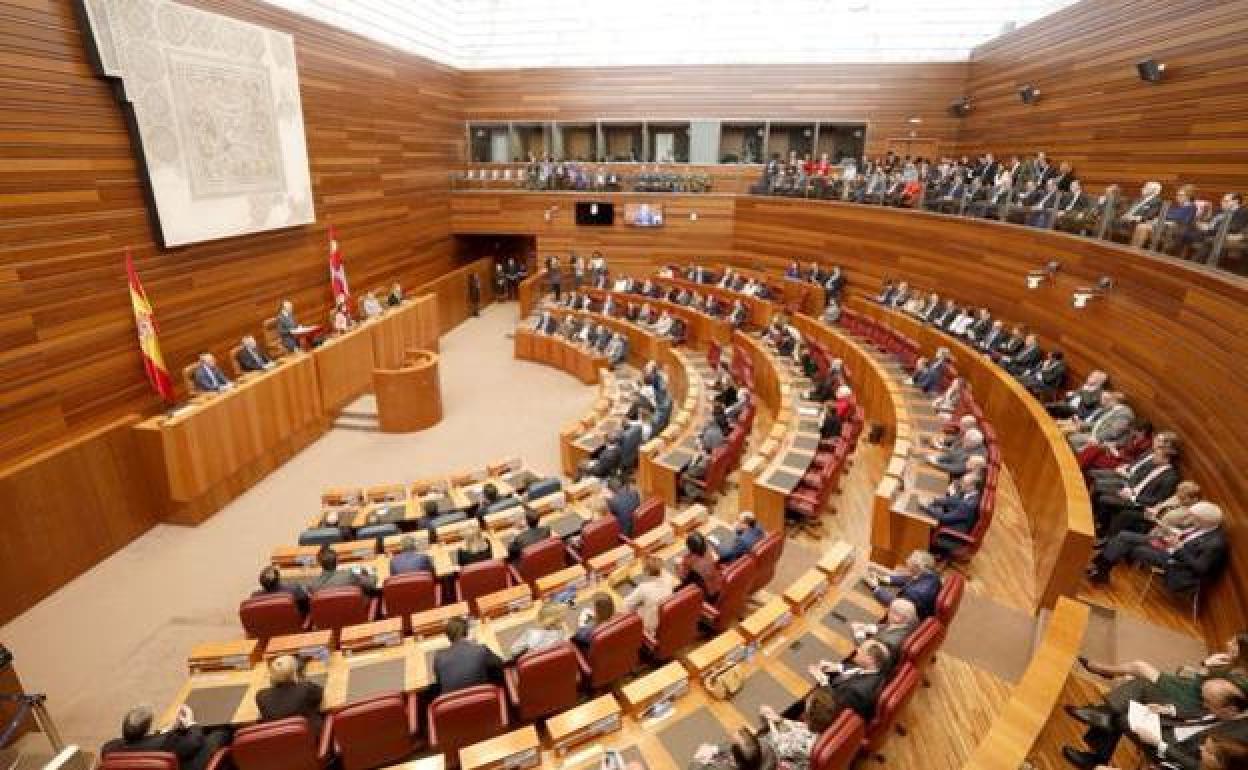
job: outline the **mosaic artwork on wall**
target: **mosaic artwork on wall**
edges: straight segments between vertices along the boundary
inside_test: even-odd
[[[81,0],[89,47],[99,75],[117,82],[118,97],[126,110],[155,213],[159,243],[169,247],[311,223],[315,220],[293,39],[290,35],[165,0]]]

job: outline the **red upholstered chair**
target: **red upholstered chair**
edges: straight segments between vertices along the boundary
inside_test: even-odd
[[[430,703],[428,710],[428,731],[430,747],[444,753],[448,765],[458,766],[458,749],[504,732],[509,724],[506,700],[503,689],[495,685],[479,685],[439,696]]]
[[[757,563],[754,555],[746,555],[731,564],[723,570],[723,585],[716,603],[712,605],[704,602],[702,606],[702,620],[716,632],[723,632],[733,625],[740,617],[750,595],[757,569]]]
[[[653,636],[647,634],[644,639],[646,650],[650,657],[661,663],[674,659],[678,652],[697,641],[699,637],[698,623],[702,605],[702,591],[696,586],[686,586],[659,604],[658,623]]]
[[[103,756],[98,770],[180,770],[180,764],[176,754],[158,751],[148,752],[117,751]]]
[[[867,724],[864,740],[864,749],[875,754],[895,723],[900,712],[918,689],[919,681],[918,672],[912,664],[903,662],[891,679],[880,692],[877,700],[874,718]],[[899,726],[898,733],[904,733],[904,727]]]
[[[511,573],[506,563],[502,560],[491,560],[468,565],[462,569],[456,582],[455,593],[456,602],[466,602],[473,603],[479,597],[511,587]]]
[[[399,763],[418,749],[419,717],[417,699],[396,692],[372,698],[346,706],[329,717],[325,729],[331,736],[332,744],[339,758],[342,770],[364,770]]]
[[[304,717],[292,717],[280,720],[262,723],[242,728],[237,732],[229,750],[229,755],[238,770],[322,770],[329,765],[332,756],[329,730],[323,729],[319,742]]]
[[[640,505],[634,516],[634,531],[632,537],[637,537],[660,526],[663,522],[665,517],[665,505],[662,499],[657,497],[647,497]]]
[[[243,600],[239,606],[239,618],[248,638],[262,639],[298,633],[306,629],[306,621],[295,600],[289,593],[274,593],[256,596]]]
[[[644,640],[644,626],[640,616],[632,611],[615,616],[592,630],[590,643],[586,651],[576,650],[582,674],[591,690],[599,690],[636,670],[640,663],[640,653]]]
[[[540,578],[563,569],[567,566],[567,556],[562,539],[553,536],[543,541],[530,545],[523,550],[518,563],[511,568],[513,579],[518,583],[524,582],[532,584]]]
[[[831,725],[821,733],[812,747],[810,757],[810,770],[848,770],[860,749],[865,733],[865,724],[857,713],[849,709],[842,709]]]
[[[442,605],[442,594],[441,587],[431,573],[421,571],[391,576],[384,582],[382,592],[382,616],[386,618],[402,617],[406,626],[410,614],[429,610]]]
[[[337,630],[345,626],[369,622],[375,617],[376,603],[370,600],[359,586],[344,586],[321,589],[313,594],[310,602],[309,623],[311,630]]]
[[[922,621],[904,642],[900,651],[902,660],[913,665],[921,672],[933,661],[936,652],[946,636],[946,628],[940,620],[933,616]],[[923,685],[928,686],[928,682],[924,678]]]
[[[577,557],[583,561],[587,561],[619,545],[621,532],[619,524],[614,516],[608,515],[596,519],[585,525],[582,530],[579,552],[568,555]]]
[[[514,667],[504,669],[506,687],[510,702],[519,721],[528,722],[565,710],[577,704],[579,694],[580,672],[577,653],[572,643],[566,642],[548,648],[523,654],[516,662]]]
[[[943,575],[942,586],[936,601],[936,617],[948,628],[961,602],[965,588],[965,577],[957,571],[950,570]]]
[[[712,451],[705,475],[702,479],[686,478],[697,491],[698,499],[709,501],[713,501],[721,490],[729,468],[731,447],[727,445],[721,445]]]
[[[749,593],[752,594],[766,587],[774,577],[777,565],[783,553],[785,544],[785,537],[783,532],[774,532],[766,534],[750,551],[756,560],[756,574]]]

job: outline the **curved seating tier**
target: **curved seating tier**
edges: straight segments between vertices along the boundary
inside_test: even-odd
[[[723,344],[731,335],[731,327],[725,319],[715,317],[697,309],[634,293],[592,289],[587,289],[583,292],[591,297],[600,309],[610,295],[618,305],[633,306],[648,304],[659,312],[665,311],[684,322],[686,329],[685,341],[689,346],[703,351],[713,343]]]
[[[606,356],[587,350],[583,347],[557,336],[541,334],[529,328],[519,327],[515,330],[514,347],[514,357],[518,360],[529,360],[558,368],[576,377],[584,384],[590,385],[599,383],[599,371],[609,365]]]

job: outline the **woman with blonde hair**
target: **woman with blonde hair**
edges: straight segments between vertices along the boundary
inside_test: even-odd
[[[529,628],[513,642],[509,650],[510,656],[515,659],[528,652],[535,652],[555,645],[565,640],[564,615],[563,607],[558,602],[548,601],[542,605],[538,613],[536,626]]]

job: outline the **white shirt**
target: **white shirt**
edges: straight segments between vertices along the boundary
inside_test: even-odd
[[[624,599],[624,611],[636,611],[642,619],[645,631],[650,634],[654,634],[658,625],[660,604],[673,594],[673,585],[665,573],[656,578],[647,578],[637,585]]]

